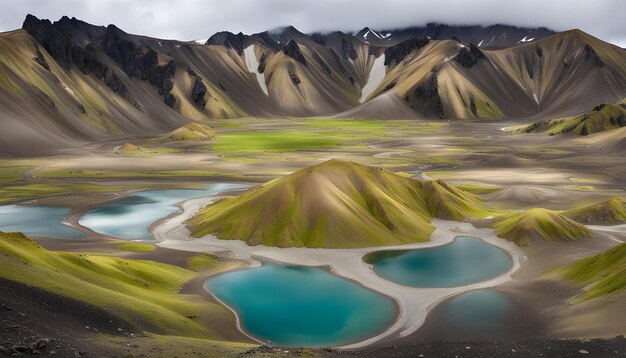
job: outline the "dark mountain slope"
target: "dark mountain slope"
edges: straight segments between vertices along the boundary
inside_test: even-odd
[[[250,35],[223,32],[215,34],[205,44],[158,39],[126,33],[115,26],[96,26],[65,16],[55,23],[28,15],[21,30],[0,34],[0,112],[5,130],[0,135],[0,151],[4,153],[24,153],[71,146],[121,135],[163,134],[193,121],[251,116],[258,117],[285,116],[343,116],[395,118],[504,118],[561,117],[580,113],[602,102],[613,103],[626,97],[626,52],[576,30],[550,35],[546,29],[520,29],[506,26],[480,27],[452,27],[441,25],[392,32],[388,35],[368,29],[355,36],[340,32],[307,35],[292,27]],[[471,45],[476,39],[504,32],[510,33],[507,41],[492,42],[490,46],[515,46],[497,50]]]
[[[362,30],[358,32],[355,36],[363,41],[374,45],[383,46],[394,45],[412,38],[428,38],[434,40],[454,40],[468,44],[472,43],[482,48],[488,47],[495,48],[512,47],[539,40],[555,33],[545,27],[533,28],[528,28],[505,25],[493,25],[484,27],[479,25],[461,26],[448,25],[444,24],[429,23],[425,26],[416,26],[398,29],[388,29],[380,31],[376,31],[366,27]]]
[[[468,46],[454,41],[431,41],[424,45],[408,47],[409,51],[394,61],[387,61],[390,66],[383,81],[373,94],[393,92],[403,99],[420,114],[427,117],[458,118],[512,118],[542,116],[552,117],[581,113],[601,102],[616,102],[626,97],[626,52],[617,47],[599,40],[578,30],[573,30],[550,36],[530,44],[498,50],[482,50],[472,45]],[[397,47],[407,46],[406,42],[387,49],[386,53]]]

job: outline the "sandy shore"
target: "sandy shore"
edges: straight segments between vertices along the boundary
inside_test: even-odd
[[[197,239],[192,239],[189,232],[183,223],[199,210],[216,199],[215,197],[190,199],[180,204],[183,212],[160,221],[152,227],[153,235],[160,242],[156,245],[166,248],[195,252],[208,252],[231,258],[246,260],[251,267],[260,265],[259,259],[267,259],[283,263],[310,266],[326,266],[335,274],[358,283],[390,297],[396,301],[399,310],[396,322],[379,334],[366,340],[340,347],[347,349],[361,348],[381,341],[410,335],[423,324],[429,311],[433,309],[437,303],[453,295],[479,288],[494,287],[510,280],[513,273],[517,271],[525,257],[523,251],[513,243],[497,238],[492,229],[478,229],[467,223],[439,220],[432,220],[436,230],[431,237],[429,242],[397,246],[349,249],[280,248],[261,246],[249,246],[241,241],[220,240],[210,235]],[[478,283],[459,287],[447,288],[412,288],[388,281],[376,275],[371,266],[362,260],[362,256],[370,252],[393,249],[411,249],[438,246],[452,242],[457,236],[470,236],[479,238],[506,251],[512,257],[513,265],[506,273],[498,277]]]

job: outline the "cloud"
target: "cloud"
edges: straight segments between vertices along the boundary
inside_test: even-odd
[[[91,23],[105,25],[113,23],[128,32],[164,38],[174,38],[184,40],[206,38],[217,31],[226,30],[236,32],[253,33],[287,25],[293,25],[304,32],[339,30],[346,31],[355,31],[367,26],[377,29],[393,28],[437,22],[451,24],[481,24],[486,25],[499,23],[523,26],[546,26],[557,31],[578,28],[602,39],[626,47],[626,22],[624,18],[624,4],[622,0],[514,0],[439,0],[435,1],[399,0],[192,0],[136,0],[131,2],[126,0],[0,0],[0,30],[5,31],[19,28],[26,14],[31,13],[41,18],[57,19],[64,15],[73,16]]]

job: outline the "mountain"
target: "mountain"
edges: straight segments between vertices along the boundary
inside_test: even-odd
[[[190,44],[180,45],[175,41],[163,41],[126,34],[112,25],[105,28],[90,25],[75,19],[64,18],[54,23],[29,16],[24,23],[24,29],[0,34],[0,112],[3,118],[3,133],[0,137],[0,150],[4,152],[24,152],[72,146],[89,141],[107,139],[118,135],[149,134],[161,134],[186,124],[190,121],[219,117],[239,117],[248,113],[233,102],[232,98],[254,98],[248,95],[251,79],[242,69],[240,77],[225,49]],[[220,87],[218,77],[228,85]],[[210,78],[208,73],[220,73]],[[183,58],[188,62],[179,62]],[[262,103],[257,109],[262,110]]]
[[[565,212],[564,215],[575,221],[586,224],[610,224],[612,225],[626,223],[626,201],[618,197],[614,197],[614,198],[594,204],[570,210]]]
[[[486,211],[478,198],[440,181],[418,181],[382,169],[339,160],[332,160],[302,170],[252,189],[238,196],[221,200],[203,209],[187,222],[195,238],[214,233],[219,239],[244,241],[251,245],[260,245],[284,247],[314,247],[339,248],[395,245],[426,241],[434,229],[428,222],[434,217],[455,220],[463,220],[486,215]]]
[[[421,117],[432,117],[461,119],[478,118],[500,118],[549,117],[579,114],[602,102],[614,103],[623,99],[626,94],[626,52],[620,48],[604,42],[578,30],[572,30],[549,36],[531,43],[509,48],[489,50],[451,40],[436,41],[424,39],[406,41],[385,49],[386,77],[372,95],[372,100],[383,94],[400,98]]]
[[[571,134],[584,136],[613,129],[621,128],[626,126],[626,98],[617,104],[607,104],[603,103],[594,107],[593,109],[581,115],[567,118],[546,120],[536,122],[521,130],[527,133],[537,132],[546,133],[550,135],[561,134]]]
[[[398,29],[389,29],[378,31],[366,27],[355,34],[355,37],[367,43],[379,46],[394,45],[407,40],[417,38],[426,38],[434,40],[455,40],[459,42],[470,44],[474,44],[480,47],[489,47],[494,48],[511,47],[525,44],[530,42],[539,40],[550,35],[554,34],[554,32],[544,27],[534,28],[522,28],[514,26],[505,25],[479,26],[481,25],[467,26],[453,26],[444,24],[430,23],[425,26],[416,26]]]
[[[492,225],[499,237],[512,241],[521,246],[528,246],[534,243],[560,241],[573,241],[586,238],[590,235],[589,230],[584,226],[556,212],[540,208],[536,208],[524,212],[518,213],[507,214],[497,217],[492,220]]]
[[[192,122],[224,118],[314,116],[402,118],[446,118],[450,119],[560,117],[580,114],[598,103],[613,103],[626,98],[626,51],[577,30],[554,34],[543,28],[529,29],[498,25],[488,27],[434,25],[378,32],[367,28],[354,35],[341,32],[305,34],[291,27],[249,35],[220,32],[210,37],[205,44],[152,38],[127,33],[113,25],[95,26],[67,16],[53,22],[28,15],[21,30],[0,33],[0,109],[4,129],[0,134],[0,153],[44,152],[49,149],[79,146],[87,142],[111,139],[116,136],[161,135]]]
[[[619,245],[603,253],[577,261],[561,270],[561,274],[570,281],[578,285],[584,285],[585,287],[582,293],[574,297],[574,301],[581,301],[595,298],[613,293],[623,292],[626,285],[626,242]]]

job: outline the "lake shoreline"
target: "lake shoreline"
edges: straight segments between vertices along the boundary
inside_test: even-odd
[[[272,260],[278,262],[289,263],[290,259],[275,253],[262,253],[258,255],[246,255],[246,250],[240,251],[239,247],[249,250],[255,249],[282,250],[283,254],[294,249],[282,249],[262,247],[250,247],[240,242],[231,242],[208,237],[190,240],[187,230],[179,219],[191,210],[199,210],[216,199],[241,192],[241,190],[229,190],[210,196],[187,200],[176,204],[181,210],[173,213],[166,217],[161,219],[151,225],[151,229],[158,228],[163,224],[171,224],[171,220],[180,221],[180,225],[169,228],[175,231],[167,234],[181,235],[182,240],[170,249],[160,248],[156,249],[157,261],[176,264],[177,258],[186,257],[196,252],[206,252],[207,247],[219,256],[244,261],[248,266],[259,260]],[[587,240],[575,244],[559,245],[554,244],[543,248],[537,247],[528,248],[523,251],[518,247],[513,245],[522,260],[526,261],[527,254],[530,264],[525,264],[521,270],[515,272],[515,279],[509,278],[502,286],[499,282],[500,288],[521,288],[525,291],[527,283],[531,283],[551,266],[558,266],[566,263],[577,257],[585,257],[592,253],[602,251],[615,245],[616,239],[606,233],[607,238]],[[102,235],[88,235],[88,237],[79,239],[60,239],[43,236],[34,238],[48,249],[65,251],[89,252],[102,250],[123,257],[142,259],[152,259],[153,254],[140,254],[120,251],[115,248],[117,244],[128,241],[119,239],[110,238]],[[425,318],[412,333],[395,332],[391,335],[382,334],[371,338],[376,341],[366,344],[359,344],[338,347],[342,349],[361,349],[411,343],[419,339],[420,328],[429,329],[424,326]],[[414,245],[418,248],[441,246],[459,236],[467,235],[448,228],[447,233],[453,236],[452,239],[443,239],[433,236],[430,242],[398,246],[394,248],[400,250],[412,249]],[[377,289],[345,275],[341,270],[337,270],[334,266],[318,262],[313,264],[305,264],[297,262],[297,265],[326,267],[329,271],[341,277],[352,281],[381,294],[387,295]],[[104,202],[110,202],[133,193],[148,190],[155,190],[153,187],[143,190],[131,190],[115,193],[106,193]],[[68,194],[50,201],[58,201],[85,203],[85,194],[78,193],[73,195]],[[443,301],[460,293],[453,292],[431,304],[426,310],[425,317],[431,317],[430,312]],[[356,249],[370,252],[391,249],[395,247],[375,247],[364,249]],[[344,249],[299,249],[310,251],[314,257],[317,252],[328,250],[332,251]],[[562,338],[576,338],[582,335],[564,332]],[[563,319],[565,314],[570,315],[570,309],[556,315],[556,319]],[[465,223],[456,223],[463,227],[471,226],[471,230],[483,231]],[[551,257],[558,252],[562,260],[554,261]],[[443,223],[449,226],[455,223],[437,220],[433,223]],[[600,335],[596,333],[587,337],[610,336],[606,334]],[[505,240],[491,238],[497,242],[507,244]],[[161,244],[160,240],[148,240],[154,244]],[[207,293],[202,289],[196,294],[203,295]],[[36,203],[41,204],[49,201],[44,199]],[[463,292],[470,291],[477,288],[467,288]],[[398,306],[401,307],[400,301],[394,299]],[[506,255],[514,256],[505,249]],[[244,336],[249,337],[245,332],[239,330]],[[515,341],[521,337],[510,337]],[[558,333],[552,337],[562,337]],[[102,196],[98,195],[97,199],[102,200]],[[98,206],[95,201],[90,205]],[[78,209],[79,203],[72,209]],[[549,332],[555,332],[551,326]],[[504,275],[512,276],[512,272]],[[563,251],[568,252],[566,256]]]
[[[308,266],[328,266],[333,274],[356,282],[381,294],[392,297],[398,303],[399,311],[397,320],[385,331],[380,334],[359,342],[338,347],[340,349],[355,349],[407,336],[416,331],[422,326],[428,314],[438,303],[451,296],[479,288],[493,287],[510,280],[513,273],[518,270],[525,255],[516,245],[505,240],[497,238],[492,229],[478,229],[470,224],[435,219],[432,224],[437,228],[428,242],[404,245],[354,249],[319,249],[297,248],[277,248],[261,246],[251,247],[241,241],[220,240],[210,235],[194,240],[183,223],[197,212],[221,196],[191,199],[178,204],[183,211],[155,224],[152,228],[158,246],[185,251],[214,253],[233,259],[246,260],[251,267],[258,265],[256,257],[288,264]],[[386,280],[376,275],[371,266],[362,261],[363,255],[375,251],[397,249],[415,249],[445,245],[460,236],[476,237],[505,251],[513,259],[512,267],[505,273],[495,278],[474,284],[457,287],[428,289],[406,287]]]

